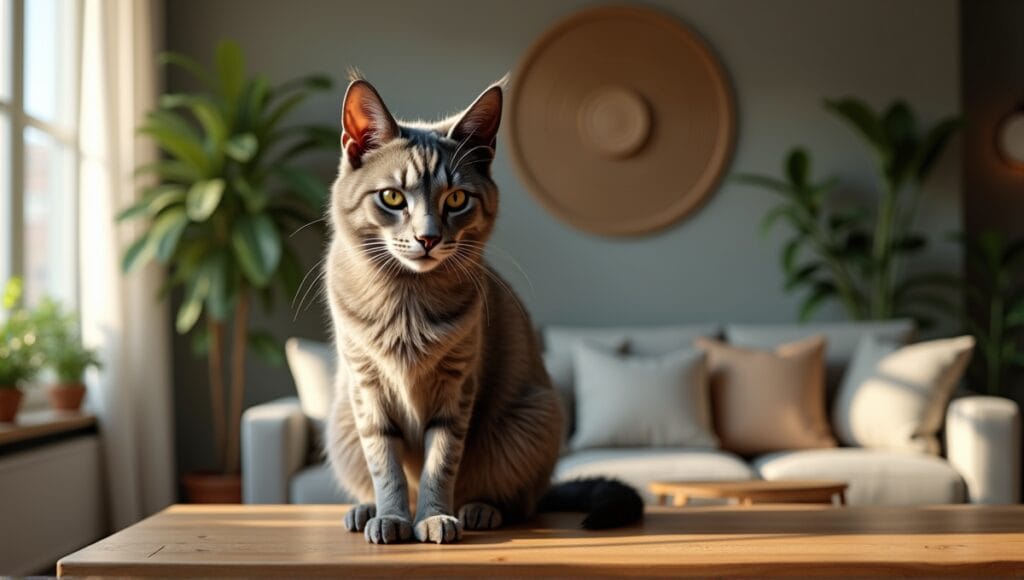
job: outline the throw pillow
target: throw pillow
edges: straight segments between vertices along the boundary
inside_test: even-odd
[[[705,355],[695,349],[684,349],[653,356],[628,356],[585,342],[578,345],[574,354],[576,383],[577,423],[570,445],[573,450],[604,447],[637,447],[664,446],[712,448],[718,444],[711,428]]]
[[[336,364],[336,353],[330,344],[312,340],[297,338],[291,338],[286,341],[285,349],[288,365],[294,380],[303,412],[311,419],[322,422],[328,415],[334,396],[334,387]]]
[[[929,341],[905,346],[866,335],[859,344],[849,369],[840,386],[833,410],[833,420],[836,432],[842,444],[861,447],[910,450],[933,454],[941,452],[937,434],[942,424],[944,411],[969,362],[974,346],[974,339],[970,336]]]
[[[773,352],[740,348],[716,340],[700,339],[696,345],[708,353],[714,426],[723,448],[745,456],[783,450],[834,447],[836,443],[830,432],[824,403],[825,359],[826,340],[821,335],[778,346]]]

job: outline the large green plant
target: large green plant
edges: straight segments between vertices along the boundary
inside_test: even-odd
[[[967,300],[963,318],[966,329],[975,337],[977,344],[969,371],[970,382],[979,390],[983,389],[989,394],[999,394],[1014,373],[1024,369],[1024,239],[1011,241],[996,231],[987,231],[974,238],[960,238],[966,256],[967,276],[964,282],[964,293]]]
[[[2,301],[3,312],[0,316],[0,388],[15,389],[35,376],[43,362],[42,355],[37,345],[34,321],[30,313],[20,306],[22,286],[20,279],[12,279],[6,285],[3,292]]]
[[[124,253],[123,268],[128,272],[153,259],[169,267],[168,288],[183,288],[183,300],[176,317],[177,332],[188,333],[205,315],[205,330],[195,332],[195,346],[208,355],[215,436],[225,473],[238,470],[238,441],[245,377],[246,348],[277,364],[283,359],[279,344],[268,333],[250,331],[248,324],[252,297],[257,293],[270,305],[278,292],[294,297],[304,272],[289,236],[298,228],[321,220],[328,187],[295,163],[300,155],[317,150],[339,150],[339,134],[334,128],[308,125],[285,125],[286,116],[312,94],[332,86],[325,76],[308,76],[273,86],[263,75],[248,75],[239,45],[226,41],[217,45],[213,70],[208,70],[185,55],[166,53],[161,60],[188,73],[203,89],[197,92],[162,95],[157,109],[149,113],[138,132],[153,139],[165,155],[160,161],[136,169],[138,174],[155,177],[157,183],[143,191],[141,202],[125,210],[118,219],[142,218],[151,223],[146,232]],[[225,415],[225,326],[230,320],[232,328],[230,382],[231,407]]]
[[[816,180],[812,175],[810,156],[804,148],[793,148],[784,160],[783,177],[749,174],[737,175],[739,181],[777,193],[786,200],[767,214],[761,224],[766,232],[781,220],[788,224],[793,234],[785,244],[780,258],[786,277],[786,290],[805,290],[799,317],[806,321],[825,300],[838,299],[850,319],[882,319],[905,315],[923,319],[921,307],[944,300],[933,288],[934,275],[904,276],[901,261],[925,248],[927,238],[912,228],[923,184],[960,123],[952,116],[922,130],[907,103],[896,101],[878,113],[856,98],[825,101],[825,107],[855,130],[874,153],[879,181],[875,207],[840,207],[833,198],[839,179],[835,176]]]

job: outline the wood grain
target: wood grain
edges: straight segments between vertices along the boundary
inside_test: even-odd
[[[62,576],[392,576],[639,575],[643,576],[776,575],[1024,575],[1024,506],[949,506],[918,508],[791,506],[760,505],[746,508],[718,507],[686,509],[650,508],[642,525],[600,532],[578,530],[579,514],[548,514],[527,525],[490,532],[467,532],[463,543],[448,545],[407,544],[382,546],[367,545],[360,534],[347,533],[341,525],[345,506],[175,506],[59,561],[58,570]]]

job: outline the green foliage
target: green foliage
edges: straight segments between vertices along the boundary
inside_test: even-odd
[[[164,154],[163,160],[136,169],[136,173],[159,182],[143,191],[140,202],[120,213],[119,220],[146,219],[151,226],[124,254],[122,266],[127,273],[154,259],[170,268],[169,287],[182,287],[185,297],[176,317],[176,329],[183,334],[192,330],[204,314],[217,322],[230,318],[242,295],[254,292],[268,295],[299,286],[302,268],[282,264],[282,255],[295,256],[289,237],[296,227],[318,220],[324,212],[328,187],[296,163],[302,155],[320,150],[338,154],[339,131],[322,126],[285,126],[286,117],[314,93],[331,87],[330,79],[315,74],[273,86],[263,75],[248,75],[240,47],[226,40],[217,47],[212,70],[181,54],[165,53],[160,60],[189,74],[203,89],[197,93],[165,94],[137,131],[153,139]],[[254,343],[254,352],[271,352]]]
[[[46,298],[30,313],[36,330],[38,346],[43,355],[44,365],[54,373],[58,382],[62,384],[75,384],[83,382],[85,371],[91,367],[99,367],[100,363],[95,350],[86,348],[82,343],[76,313],[65,311],[59,302]]]
[[[904,101],[895,101],[886,110],[876,112],[856,98],[825,101],[825,107],[854,129],[874,152],[881,187],[875,207],[838,208],[831,201],[839,180],[836,176],[814,180],[810,155],[801,146],[791,150],[783,162],[782,178],[750,174],[737,175],[737,181],[782,195],[784,201],[767,212],[761,224],[765,234],[780,222],[786,223],[793,234],[784,244],[780,262],[786,277],[785,290],[804,292],[799,319],[807,321],[826,300],[839,300],[849,318],[859,320],[912,316],[922,323],[930,322],[921,309],[946,308],[946,301],[933,275],[905,277],[901,270],[901,261],[921,252],[926,246],[926,236],[913,230],[913,221],[922,185],[959,125],[957,118],[947,118],[919,133],[914,114]]]
[[[977,344],[969,372],[970,381],[977,388],[983,388],[989,394],[999,394],[1012,374],[1024,370],[1024,239],[1010,241],[998,232],[988,231],[975,238],[959,237],[965,253],[968,270],[964,285],[967,307],[963,312],[963,321],[966,329],[975,337]]]
[[[6,284],[3,294],[3,315],[0,319],[0,369],[0,388],[18,388],[24,382],[34,377],[41,367],[43,360],[38,344],[34,320],[30,313],[20,306],[22,286],[20,279],[12,279]]]

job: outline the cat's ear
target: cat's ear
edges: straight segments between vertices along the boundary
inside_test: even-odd
[[[503,99],[502,83],[498,83],[485,90],[466,110],[452,127],[449,132],[448,137],[461,144],[490,148],[492,157],[496,146],[496,138],[501,119]]]
[[[364,155],[399,136],[399,127],[374,87],[364,80],[358,79],[351,83],[346,92],[343,105],[342,122],[343,129],[342,144],[346,158],[354,169],[361,166]]]

